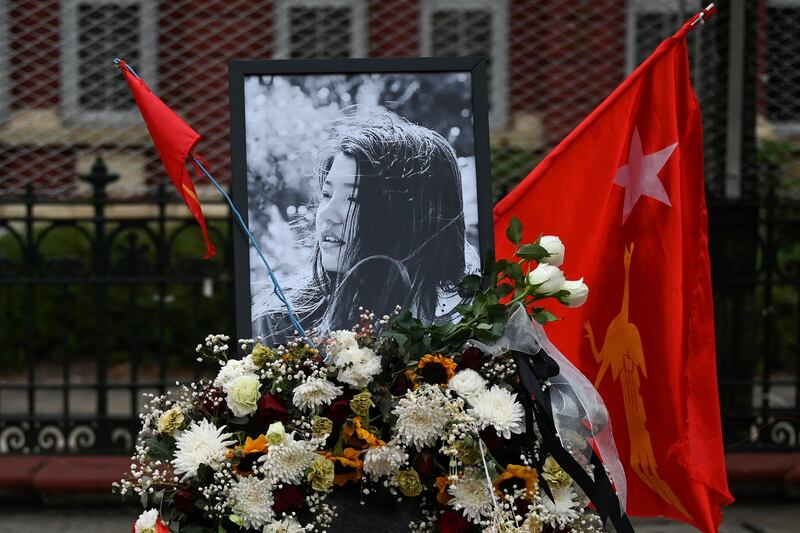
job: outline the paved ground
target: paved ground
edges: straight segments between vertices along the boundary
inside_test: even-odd
[[[131,524],[139,511],[116,506],[100,505],[94,508],[39,509],[33,508],[13,509],[6,507],[0,507],[0,533],[127,533],[131,531]],[[800,502],[775,504],[761,503],[744,503],[736,504],[727,511],[725,522],[720,531],[724,533],[794,533],[800,530]],[[634,527],[638,533],[682,533],[696,530],[678,523],[652,519],[642,520],[635,520]]]

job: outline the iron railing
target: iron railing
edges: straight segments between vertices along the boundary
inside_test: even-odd
[[[185,208],[161,186],[155,198],[120,202],[107,199],[104,188],[116,179],[99,159],[89,175],[81,177],[92,186],[93,194],[87,202],[40,200],[30,191],[22,198],[1,200],[0,208],[18,207],[19,213],[0,216],[0,305],[5,311],[0,327],[0,453],[128,452],[139,427],[137,416],[143,405],[142,393],[163,393],[178,380],[186,381],[198,378],[203,369],[194,362],[193,349],[209,332],[232,333],[233,317],[229,217],[208,216],[209,228],[218,249],[218,257],[208,262],[196,246],[200,240],[196,223],[185,216]],[[180,215],[172,215],[173,206]]]

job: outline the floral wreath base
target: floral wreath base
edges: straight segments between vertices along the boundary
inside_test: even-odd
[[[220,365],[216,378],[186,385],[174,394],[152,397],[144,414],[130,474],[114,487],[123,495],[137,494],[145,510],[133,526],[133,533],[323,532],[328,531],[496,532],[601,531],[608,516],[619,530],[629,528],[618,502],[624,502],[624,478],[620,474],[604,407],[591,386],[548,342],[539,324],[558,319],[539,302],[548,299],[568,307],[582,305],[589,293],[582,280],[568,281],[560,269],[565,251],[558,237],[542,236],[534,244],[521,244],[522,226],[514,219],[507,233],[516,246],[516,261],[490,261],[486,273],[465,277],[460,289],[473,295],[471,304],[458,306],[460,321],[426,324],[401,310],[379,318],[364,310],[356,327],[315,338],[295,338],[280,346],[268,347],[254,340],[240,340],[232,351],[227,335],[210,335],[196,351]],[[596,459],[593,449],[601,450],[615,489],[600,491],[603,480],[611,487],[606,469]],[[243,358],[230,357],[240,347]]]

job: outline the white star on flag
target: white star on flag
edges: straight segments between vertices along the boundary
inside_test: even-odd
[[[630,145],[628,163],[619,168],[613,182],[625,188],[622,223],[624,224],[640,197],[649,196],[671,207],[670,201],[662,183],[658,177],[658,173],[664,166],[677,146],[677,142],[658,151],[644,155],[638,127],[635,127]]]

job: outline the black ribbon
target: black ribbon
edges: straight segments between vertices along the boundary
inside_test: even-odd
[[[599,457],[592,451],[591,463],[594,468],[594,481],[569,452],[563,446],[557,434],[549,390],[542,388],[542,382],[559,373],[558,364],[541,348],[538,353],[532,356],[518,351],[511,351],[516,364],[521,385],[527,393],[523,401],[527,427],[531,428],[534,419],[540,433],[544,450],[552,456],[560,466],[578,485],[594,505],[604,525],[609,518],[618,533],[633,533],[633,528],[628,518],[622,511],[620,503]],[[551,490],[541,474],[538,483],[549,498],[553,499]],[[535,461],[540,473],[544,462],[543,454],[539,454]]]

